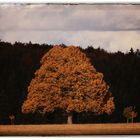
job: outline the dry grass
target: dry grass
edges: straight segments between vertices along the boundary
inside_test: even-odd
[[[0,128],[0,135],[17,136],[23,136],[35,135],[35,136],[39,135],[43,136],[52,135],[86,135],[111,134],[140,134],[140,123],[135,123],[133,124],[81,124],[63,125],[1,125]]]

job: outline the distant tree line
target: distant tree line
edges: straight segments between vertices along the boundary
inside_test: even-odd
[[[0,124],[10,124],[11,122],[9,116],[14,115],[14,123],[18,124],[53,123],[61,123],[67,121],[65,116],[61,116],[61,111],[59,110],[49,114],[48,116],[43,116],[28,114],[30,115],[25,115],[21,113],[21,107],[23,103],[27,96],[27,89],[31,81],[34,77],[34,72],[41,66],[40,61],[43,55],[50,50],[54,46],[46,44],[32,44],[31,42],[27,43],[16,42],[13,44],[4,41],[0,41]],[[88,114],[82,113],[77,113],[73,115],[75,122],[73,123],[109,123],[126,122],[126,118],[123,115],[124,108],[128,106],[135,106],[135,110],[137,111],[137,117],[140,113],[140,102],[139,104],[140,96],[140,85],[139,87],[140,79],[140,55],[139,50],[134,51],[133,49],[126,53],[119,52],[111,53],[108,52],[103,49],[97,48],[90,46],[85,49],[81,49],[90,59],[91,63],[93,64],[97,71],[104,73],[104,79],[110,87],[110,90],[114,97],[115,103],[115,111],[111,116],[106,115],[94,116],[89,112]],[[134,120],[138,122],[140,121],[139,116]],[[62,45],[63,47],[67,47],[63,44]]]

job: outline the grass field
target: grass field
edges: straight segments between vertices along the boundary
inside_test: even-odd
[[[140,134],[140,123],[129,124],[125,124],[121,123],[123,124],[81,124],[63,125],[65,124],[59,125],[1,125],[0,128],[0,135],[3,136],[29,136],[33,135],[35,136],[39,135],[43,136],[54,135],[92,135],[105,134],[103,135],[110,134]]]

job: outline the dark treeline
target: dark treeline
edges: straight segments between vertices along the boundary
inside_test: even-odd
[[[15,124],[42,123],[65,123],[67,117],[63,116],[59,110],[46,116],[42,116],[29,114],[30,115],[25,115],[21,113],[21,106],[26,98],[27,96],[27,91],[29,84],[31,80],[34,76],[34,72],[40,67],[40,60],[43,55],[53,47],[51,45],[43,44],[42,45],[29,43],[24,43],[16,42],[13,44],[6,42],[0,41],[0,102],[0,124],[9,124],[10,122],[9,115],[15,115]],[[140,122],[139,116],[140,114],[140,84],[139,86],[140,80],[140,57],[139,50],[134,52],[131,48],[130,52],[126,53],[118,52],[114,53],[110,53],[100,48],[96,49],[91,46],[83,50],[87,55],[90,58],[91,62],[98,71],[103,73],[105,81],[110,85],[110,90],[114,96],[116,108],[114,113],[109,116],[105,115],[97,116],[93,116],[91,112],[87,114],[83,113],[77,114],[75,113],[73,122],[78,123],[110,123],[125,122],[125,119],[122,114],[125,107],[130,106],[135,106],[138,113],[137,117],[134,121]]]

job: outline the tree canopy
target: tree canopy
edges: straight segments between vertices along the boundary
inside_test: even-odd
[[[90,111],[96,114],[101,114],[105,113],[110,114],[114,111],[115,107],[112,95],[109,90],[109,87],[103,79],[103,74],[96,71],[96,70],[91,64],[85,53],[82,52],[79,47],[70,46],[68,47],[54,46],[49,52],[45,54],[41,60],[41,66],[35,73],[35,78],[31,82],[28,88],[28,93],[27,98],[23,104],[22,109],[22,113],[37,113],[44,114],[55,111],[56,109],[60,109],[67,113],[78,112],[86,112]]]

